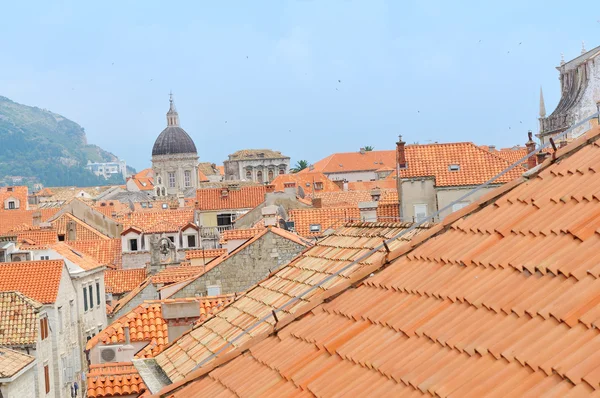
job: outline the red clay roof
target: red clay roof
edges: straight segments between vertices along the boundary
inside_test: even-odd
[[[220,239],[220,243],[223,244],[230,240],[246,240],[250,239],[262,231],[264,227],[260,228],[238,229],[231,230],[227,230],[221,233]]]
[[[182,281],[205,272],[206,268],[205,266],[194,266],[188,265],[186,266],[182,266],[170,267],[163,270],[152,276],[152,283],[159,284],[168,284]]]
[[[296,394],[328,395],[459,396],[597,396],[600,389],[600,330],[600,267],[597,253],[600,246],[600,201],[598,197],[600,161],[600,127],[595,129],[556,153],[556,160],[548,158],[536,172],[486,194],[476,202],[448,216],[442,223],[392,251],[387,256],[336,291],[337,297],[325,303],[328,294],[313,295],[313,302],[298,311],[305,316],[296,320],[280,317],[281,325],[275,333],[272,327],[253,328],[254,342],[246,340],[243,348],[220,359],[219,368],[210,365],[192,375],[202,377],[173,396],[192,397],[221,388],[241,395]],[[162,364],[166,357],[179,362],[169,372],[175,380],[187,368],[182,356],[166,350],[157,360]],[[195,350],[192,358],[201,358]],[[249,373],[253,384],[247,383]]]
[[[370,181],[352,182],[348,182],[348,191],[366,191],[371,190],[376,188],[385,189],[397,189],[397,184],[395,180],[387,179],[382,179],[384,180]],[[392,175],[394,176],[395,171]]]
[[[264,202],[266,186],[245,186],[238,189],[216,188],[198,189],[196,193],[197,207],[198,210],[211,210],[234,209],[250,209],[255,207]]]
[[[100,263],[104,265],[113,266],[119,269],[122,265],[122,246],[121,239],[115,238],[117,239],[95,240],[85,240],[69,241],[70,246],[77,250],[93,257]]]
[[[309,209],[293,209],[289,211],[289,219],[295,223],[295,231],[300,235],[305,237],[318,236],[322,236],[324,231],[332,228],[334,229],[351,220],[357,220],[361,217],[358,207],[345,207],[329,207]],[[312,232],[310,230],[310,225],[319,226],[320,230]]]
[[[23,225],[28,226],[33,226],[33,211],[20,209],[14,210],[4,210],[2,206],[0,206],[0,234],[6,234],[16,229],[22,229]]]
[[[296,184],[296,189],[301,188],[304,193],[308,195],[314,192],[328,192],[341,191],[340,187],[333,182],[321,172],[307,172],[303,173],[299,173],[278,175],[270,184],[274,185],[276,191],[283,191],[286,183],[292,182]]]
[[[0,345],[9,346],[36,345],[38,334],[38,312],[42,304],[18,292],[12,291],[0,292],[0,331]]]
[[[146,268],[140,268],[138,269],[128,269],[106,270],[104,275],[105,289],[107,293],[120,294],[132,291],[142,283],[146,278]]]
[[[452,143],[421,145],[406,145],[405,150],[408,168],[401,170],[401,178],[435,177],[436,186],[453,186],[476,185],[483,183],[509,166],[509,162],[496,155],[469,142]],[[396,168],[396,153],[393,149],[389,151],[370,151],[363,154],[358,152],[348,153],[336,153],[314,164],[314,171],[320,171],[327,174],[334,173],[362,171],[374,171],[384,166]],[[497,183],[504,183],[518,177],[525,170],[516,168],[499,179]],[[459,171],[450,171],[450,165],[459,165]],[[391,173],[388,178],[395,179],[395,173]]]
[[[16,375],[35,360],[35,357],[18,351],[6,348],[0,347],[0,377],[5,378],[10,378]]]
[[[36,229],[32,230],[24,230],[17,233],[17,238],[18,242],[22,242],[24,240],[28,240],[34,242],[35,245],[44,246],[53,244],[58,242],[58,238],[57,231],[53,229]]]
[[[196,249],[191,250],[186,250],[185,255],[186,260],[194,259],[199,258],[215,258],[227,253],[227,249],[208,249],[204,250]]]
[[[75,264],[83,269],[87,271],[96,269],[101,267],[105,265],[100,263],[93,257],[77,250],[68,244],[64,242],[59,242],[49,247],[50,249],[56,252],[63,258]]]
[[[334,192],[316,193],[315,197],[321,199],[322,205],[324,207],[357,207],[360,202],[372,201],[372,190],[366,191],[344,191]],[[397,189],[379,189],[380,197],[379,199],[380,203],[397,203],[398,201]]]
[[[44,304],[55,303],[57,296],[64,265],[64,260],[45,260],[43,261],[9,262],[0,264],[0,291],[18,291],[34,300]]]
[[[90,365],[89,372],[87,375],[87,397],[91,398],[129,396],[130,395],[137,396],[147,390],[146,387],[136,368],[129,362],[116,362],[114,363]]]
[[[394,236],[412,224],[374,223],[360,223],[347,226],[324,238],[279,270],[240,297],[212,318],[183,336],[155,358],[157,362],[173,381],[181,380],[187,374],[199,363],[206,359],[227,341],[262,317],[283,304],[295,295],[309,288],[366,253],[385,239]],[[383,258],[383,252],[377,252],[346,272],[341,276],[334,277],[321,289],[314,290],[286,309],[280,318],[295,312],[321,291],[331,289],[347,280],[356,272]],[[270,322],[253,329],[251,335],[256,336],[271,328]],[[233,346],[243,345],[253,337],[246,335],[235,342]],[[391,251],[400,246],[402,242],[398,241],[390,245]],[[406,237],[407,239],[422,230],[415,230]]]
[[[11,186],[9,187],[0,187],[0,208],[4,209],[4,201],[11,197],[18,199],[20,203],[18,208],[26,209],[28,202],[28,186]]]
[[[152,170],[153,169],[149,168],[141,171],[129,178],[128,180],[133,180],[137,187],[141,191],[146,191],[154,189],[154,182],[153,177],[148,177]]]
[[[146,342],[150,344],[136,354],[136,358],[149,358],[160,353],[169,342],[167,321],[162,316],[162,305],[167,304],[193,302],[197,302],[200,308],[200,315],[199,320],[204,321],[211,315],[217,312],[234,299],[235,295],[223,295],[212,297],[195,297],[178,299],[154,300],[144,302],[113,322],[102,331],[87,342],[86,349],[89,350],[98,344],[116,344],[125,342],[125,333],[123,329],[129,327],[131,342]]]
[[[148,211],[136,211],[127,215],[122,219],[124,232],[128,228],[132,226],[139,227],[142,231],[167,232],[177,231],[182,227],[186,225],[194,220],[194,209],[184,209],[168,210]],[[162,229],[166,227],[166,231],[157,231],[158,229]]]
[[[59,235],[65,235],[65,239],[68,240],[67,227],[68,221],[74,221],[76,229],[76,240],[90,240],[111,239],[93,227],[74,216],[68,213],[64,213],[50,223],[56,230]]]

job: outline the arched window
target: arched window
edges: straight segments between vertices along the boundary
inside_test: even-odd
[[[268,181],[271,182],[274,178],[274,172],[271,168],[268,172]]]
[[[251,180],[252,178],[252,174],[250,170],[247,170],[246,173],[246,180]]]
[[[257,182],[262,183],[263,181],[263,175],[262,171],[258,171],[257,174]]]
[[[280,169],[279,172],[280,176],[281,175],[285,174],[285,170],[284,169]]]
[[[161,177],[159,175],[158,180],[158,185],[161,185],[162,183]]]
[[[165,196],[165,189],[163,186],[162,191],[162,196]]]
[[[156,194],[157,192],[157,196],[160,196],[161,193],[160,188],[157,188],[156,192],[157,190]]]

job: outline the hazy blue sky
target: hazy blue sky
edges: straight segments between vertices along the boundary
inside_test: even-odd
[[[152,143],[165,126],[169,90],[173,90],[182,126],[196,142],[201,161],[222,162],[228,154],[243,148],[270,148],[280,150],[294,161],[302,158],[313,162],[334,152],[354,151],[367,144],[379,149],[392,149],[400,132],[407,142],[461,141],[508,146],[525,142],[527,129],[537,130],[539,87],[543,86],[549,114],[559,99],[558,66],[563,51],[567,60],[579,55],[583,39],[588,49],[600,44],[600,12],[595,1],[580,1],[573,7],[562,1],[353,1],[187,1],[145,1],[105,2],[71,1],[3,2],[0,29],[0,94],[25,104],[46,108],[78,122],[86,129],[88,140],[118,155],[139,170],[150,165]]]

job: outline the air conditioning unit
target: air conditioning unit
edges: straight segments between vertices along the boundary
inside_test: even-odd
[[[114,345],[110,346],[104,346],[99,348],[99,363],[119,362],[119,351],[124,346],[120,345]]]

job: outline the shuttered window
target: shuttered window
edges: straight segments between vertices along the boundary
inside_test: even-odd
[[[45,387],[45,392],[47,395],[50,391],[50,385],[49,370],[48,365],[45,365],[44,368]]]

